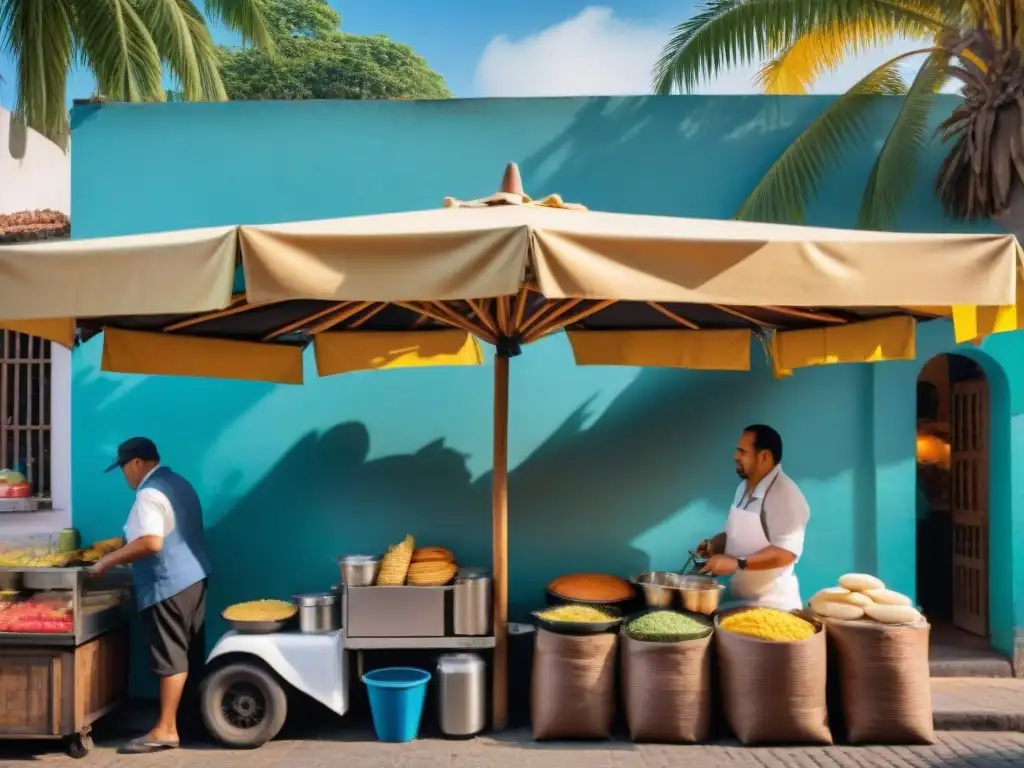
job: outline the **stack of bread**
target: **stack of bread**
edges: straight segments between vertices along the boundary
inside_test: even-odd
[[[893,590],[889,590],[879,578],[866,574],[850,573],[842,576],[837,587],[823,589],[812,597],[809,605],[813,613],[825,619],[853,620],[869,620],[882,624],[896,625],[916,623],[923,618],[909,597]]]
[[[446,548],[438,546],[430,546],[417,549],[413,552],[407,576],[407,583],[411,586],[439,586],[447,584],[456,575],[458,568],[453,553]]]

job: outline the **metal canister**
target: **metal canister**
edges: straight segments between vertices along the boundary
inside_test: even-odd
[[[454,583],[453,612],[453,633],[458,636],[485,636],[490,633],[492,614],[492,578],[487,570],[476,568],[464,568],[459,570]]]
[[[315,592],[294,595],[293,600],[298,608],[299,630],[305,633],[324,633],[339,630],[341,625],[339,600],[334,592]]]
[[[486,728],[486,664],[479,655],[470,653],[443,654],[439,660],[437,669],[439,725],[443,735],[457,737],[475,736]]]

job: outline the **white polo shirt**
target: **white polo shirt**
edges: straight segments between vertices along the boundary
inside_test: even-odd
[[[124,529],[126,541],[130,542],[145,536],[158,536],[165,539],[175,527],[175,515],[173,507],[167,496],[157,489],[143,487],[146,481],[160,466],[156,466],[142,480]]]

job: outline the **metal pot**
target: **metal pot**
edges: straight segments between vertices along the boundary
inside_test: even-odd
[[[642,589],[647,607],[654,609],[670,609],[675,608],[710,616],[718,610],[724,586],[708,576],[685,575],[669,572],[647,572],[635,577],[634,582]]]
[[[361,555],[345,555],[337,559],[340,571],[341,582],[344,587],[365,587],[374,585],[380,568],[381,558],[377,556]]]
[[[337,595],[333,592],[317,592],[294,595],[293,601],[298,607],[299,630],[304,633],[325,633],[340,630],[340,605]]]
[[[683,576],[679,579],[677,587],[681,595],[682,607],[688,611],[705,615],[711,615],[718,610],[724,586],[712,578],[701,576]]]

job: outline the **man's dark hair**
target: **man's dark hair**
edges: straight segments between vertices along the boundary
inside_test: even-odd
[[[783,446],[782,439],[778,432],[773,428],[769,426],[760,424],[754,424],[746,427],[743,432],[752,434],[754,438],[754,445],[757,452],[764,451],[768,451],[773,457],[774,464],[778,464],[782,461],[783,453]]]

